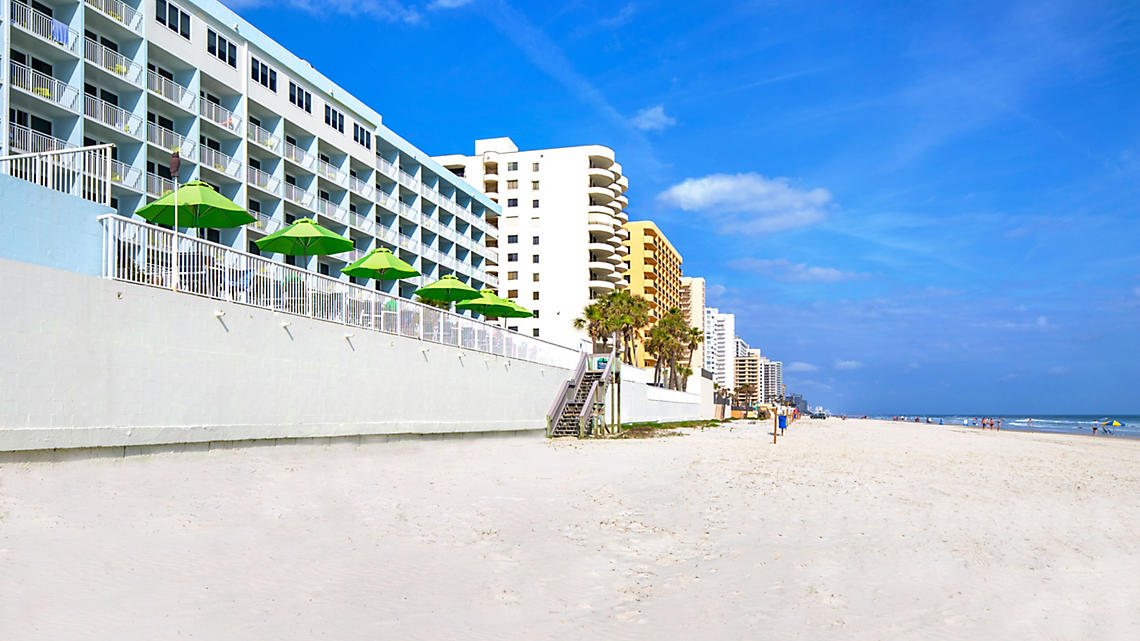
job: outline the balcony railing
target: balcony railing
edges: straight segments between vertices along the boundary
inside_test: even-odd
[[[86,60],[114,75],[121,78],[134,85],[142,86],[143,67],[119,53],[101,44],[90,38],[85,38],[84,53]]]
[[[238,133],[240,130],[241,118],[229,110],[216,103],[205,100],[201,100],[199,104],[200,115],[210,121],[234,133]]]
[[[161,197],[173,191],[174,186],[172,180],[164,178],[153,173],[146,173],[146,191],[148,195],[156,197]]]
[[[317,164],[317,174],[335,182],[342,183],[345,174],[339,169],[327,162],[323,160],[318,159]]]
[[[473,351],[570,369],[580,356],[575,350],[510,331],[494,325],[256,256],[186,235],[176,235],[170,230],[113,215],[99,217],[103,228],[103,277],[144,286],[164,288],[198,296],[368,330],[462,348]]]
[[[248,139],[275,153],[280,153],[280,141],[268,131],[253,123],[247,123],[247,135]]]
[[[54,19],[22,2],[15,0],[11,1],[11,21],[21,29],[76,55],[79,55],[80,34],[64,23]]]
[[[13,61],[10,66],[12,85],[30,94],[58,105],[72,112],[78,112],[80,94],[79,90],[55,78]]]
[[[309,209],[313,209],[314,200],[314,196],[303,189],[288,183],[284,183],[284,195],[286,199],[296,204],[300,205]]]
[[[397,200],[396,203],[397,211],[403,216],[408,219],[418,223],[421,218],[421,212],[404,202]]]
[[[192,161],[196,160],[196,153],[197,145],[189,144],[182,135],[160,126],[152,122],[147,122],[147,141],[172,153],[176,151],[180,153],[181,158]]]
[[[96,9],[114,21],[119,23],[131,30],[141,34],[143,29],[143,13],[138,11],[119,0],[85,0],[86,4]]]
[[[194,94],[185,87],[171,80],[160,75],[154,71],[147,70],[147,87],[149,91],[188,111],[194,112],[197,98]]]
[[[111,160],[111,171],[110,180],[114,183],[136,191],[142,191],[143,187],[142,182],[143,172],[137,168],[125,164],[116,160]]]
[[[354,176],[349,176],[349,186],[352,191],[367,198],[372,198],[375,192],[374,187],[370,184],[365,182]]]
[[[84,115],[112,129],[123,132],[132,137],[141,137],[143,119],[115,105],[89,94],[84,94]]]
[[[316,158],[293,144],[286,141],[284,144],[283,154],[286,159],[310,171],[314,171]]]
[[[316,208],[319,213],[333,219],[343,223],[348,224],[349,222],[347,209],[323,198],[318,198]]]
[[[377,227],[375,220],[373,217],[349,211],[349,224],[366,232],[371,233],[375,231]]]
[[[417,181],[415,177],[408,172],[399,168],[397,176],[398,182],[402,185],[410,189],[415,189]]]
[[[248,224],[247,227],[267,235],[275,232],[282,228],[281,222],[267,215],[260,212],[249,212],[255,217],[255,221]]]
[[[9,149],[16,152],[27,153],[35,153],[64,150],[70,147],[67,142],[10,122],[9,129]]]
[[[104,144],[86,147],[19,154],[0,157],[0,172],[60,192],[109,206],[110,202],[111,167],[110,151],[114,145]]]
[[[419,255],[421,247],[421,243],[413,238],[401,234],[398,238],[398,244],[400,248],[405,249]]]
[[[267,192],[274,194],[279,194],[279,190],[280,180],[261,170],[253,167],[247,167],[247,182]]]
[[[377,160],[377,167],[386,175],[390,177],[395,178],[397,174],[397,169],[395,164],[382,158],[378,157]]]
[[[398,246],[399,242],[399,232],[390,228],[377,225],[376,228],[375,235],[382,240],[394,246]]]
[[[231,177],[235,179],[240,179],[241,173],[242,163],[236,160],[230,156],[200,143],[199,146],[201,158],[200,162],[202,166],[207,167],[215,171]]]

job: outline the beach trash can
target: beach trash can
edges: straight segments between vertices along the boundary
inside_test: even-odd
[[[787,426],[787,415],[778,415],[778,426],[781,431],[785,430]]]

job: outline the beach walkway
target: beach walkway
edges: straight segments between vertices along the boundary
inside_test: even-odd
[[[611,441],[558,441],[518,438],[260,447],[43,463],[0,463],[0,639],[276,639],[820,639],[1136,639],[1140,628],[1140,441],[835,419],[798,422],[773,446],[768,424],[734,424],[676,437]]]

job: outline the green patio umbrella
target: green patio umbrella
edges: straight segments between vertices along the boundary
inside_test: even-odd
[[[256,221],[254,217],[241,207],[216,191],[213,187],[202,181],[192,181],[138,209],[135,213],[150,222],[173,227],[210,228],[228,228],[237,227]]]
[[[325,228],[307,217],[296,221],[289,226],[254,242],[260,250],[272,253],[307,256],[336,254],[352,250],[354,246],[353,242]]]
[[[492,289],[482,289],[478,298],[458,302],[455,308],[467,310],[486,316],[499,317],[507,317],[512,313],[516,312],[516,306],[508,300],[498,297]]]
[[[507,300],[507,302],[512,306],[512,311],[503,315],[506,318],[525,318],[534,317],[533,313],[513,301]]]
[[[446,275],[437,281],[415,290],[415,294],[425,299],[448,303],[475,299],[481,296],[480,292],[462,282],[453,275]]]
[[[343,273],[359,278],[369,278],[381,281],[388,280],[394,280],[419,276],[420,272],[385,248],[378,248],[370,251],[364,256],[342,270]]]

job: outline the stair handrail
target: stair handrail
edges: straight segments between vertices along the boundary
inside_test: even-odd
[[[581,409],[578,416],[579,434],[579,439],[584,435],[586,422],[596,402],[596,397],[600,388],[604,391],[605,384],[611,379],[614,368],[616,357],[616,349],[607,361],[607,365],[603,370],[601,375],[593,382]]]
[[[578,363],[571,378],[564,380],[561,385],[558,393],[555,397],[551,407],[546,416],[547,430],[547,437],[552,436],[553,427],[561,416],[566,404],[569,400],[570,396],[570,390],[579,384],[584,373],[587,362],[587,353],[582,351]]]

